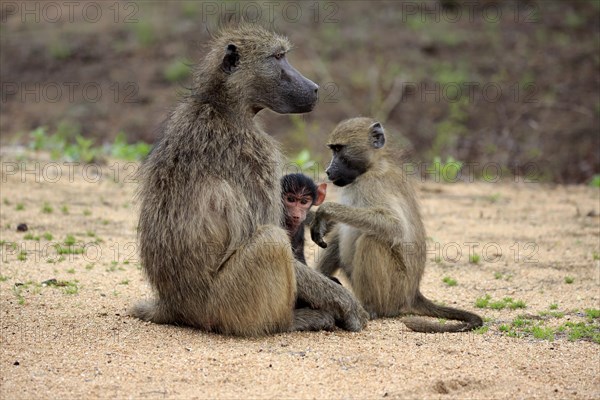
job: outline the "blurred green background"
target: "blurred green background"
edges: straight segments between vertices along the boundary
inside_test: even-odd
[[[203,56],[207,42],[223,21],[253,20],[288,36],[295,46],[289,57],[293,66],[321,86],[319,103],[312,113],[300,116],[280,115],[264,110],[259,115],[267,131],[279,139],[287,156],[305,163],[313,160],[322,165],[330,158],[324,144],[327,133],[342,119],[361,115],[377,117],[393,137],[408,149],[417,163],[447,162],[470,166],[474,175],[485,178],[485,164],[494,163],[505,176],[534,174],[541,181],[565,183],[588,183],[600,181],[600,0],[565,1],[432,1],[274,1],[236,2],[232,1],[10,2],[0,3],[1,146],[23,144],[37,150],[50,150],[55,156],[94,162],[101,154],[132,159],[146,153],[152,143],[160,136],[159,125],[190,84],[190,70]]]

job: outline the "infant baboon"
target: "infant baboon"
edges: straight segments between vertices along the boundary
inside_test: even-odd
[[[281,180],[282,192],[282,200],[284,205],[285,227],[291,242],[293,252],[296,259],[306,264],[304,252],[305,236],[305,226],[310,209],[313,205],[318,206],[325,201],[327,184],[323,183],[317,186],[311,178],[305,175],[298,173],[284,175]]]
[[[323,183],[317,186],[311,178],[300,173],[284,175],[281,180],[282,192],[282,199],[284,207],[285,227],[291,242],[292,249],[295,259],[306,264],[304,252],[305,238],[305,225],[310,219],[310,208],[314,205],[318,206],[325,200],[327,184]],[[295,309],[309,307],[311,306],[299,298],[296,302]],[[328,277],[333,281],[341,285],[341,282],[335,277]]]
[[[458,332],[470,330],[482,325],[482,318],[472,313],[448,307],[436,305],[421,294],[419,287],[426,261],[425,231],[412,184],[401,168],[393,163],[385,144],[384,129],[380,123],[368,118],[356,118],[341,122],[330,135],[328,146],[332,151],[333,158],[326,172],[335,185],[342,187],[341,204],[327,202],[320,206],[311,225],[311,235],[314,241],[326,249],[316,268],[327,276],[333,274],[340,266],[350,279],[354,292],[372,317],[390,317],[411,313],[419,315],[463,321],[459,324],[444,324],[432,323],[419,318],[407,318],[403,321],[412,330],[422,332]],[[327,244],[322,239],[333,222],[337,222],[330,235]]]
[[[182,99],[163,125],[163,136],[140,168],[139,183],[140,216],[138,227],[141,262],[150,283],[156,293],[156,299],[134,305],[132,314],[142,319],[159,323],[184,324],[211,331],[237,335],[257,335],[293,330],[331,329],[336,322],[345,329],[357,331],[363,328],[368,318],[358,301],[344,288],[294,259],[286,233],[282,228],[283,219],[279,168],[283,159],[276,142],[253,122],[254,115],[265,107],[280,113],[302,113],[311,111],[316,103],[318,86],[304,77],[287,62],[286,54],[291,46],[287,39],[257,26],[243,25],[222,31],[212,40],[211,49],[195,72],[192,93]],[[294,309],[296,298],[304,301],[313,308]]]

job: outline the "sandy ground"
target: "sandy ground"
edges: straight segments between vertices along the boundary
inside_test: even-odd
[[[226,337],[186,328],[145,323],[125,315],[132,302],[151,294],[136,259],[134,188],[130,178],[136,164],[110,162],[98,177],[98,169],[28,162],[26,170],[12,171],[17,164],[5,157],[2,161],[1,226],[2,252],[0,292],[1,321],[0,392],[1,398],[383,398],[600,398],[600,346],[590,341],[570,341],[564,336],[549,340],[509,337],[498,328],[524,313],[534,317],[554,303],[565,315],[546,324],[584,321],[581,310],[600,307],[599,190],[580,186],[550,186],[533,183],[422,184],[419,193],[428,234],[430,253],[422,290],[427,296],[445,304],[473,310],[486,317],[487,332],[455,334],[422,334],[410,332],[399,319],[373,320],[363,332],[292,333],[252,339]],[[508,296],[525,302],[527,307],[520,310],[475,309],[475,300],[488,294],[495,300]],[[70,233],[86,253],[58,255],[52,244],[63,243]],[[482,258],[478,264],[468,262],[470,247]],[[441,280],[448,275],[458,282],[450,287]],[[318,255],[312,247],[307,256],[311,265]],[[17,232],[18,223],[27,223],[29,232]],[[48,279],[56,279],[60,286],[40,284]],[[575,279],[571,284],[564,283],[566,275]],[[330,190],[330,199],[335,199],[335,190]]]

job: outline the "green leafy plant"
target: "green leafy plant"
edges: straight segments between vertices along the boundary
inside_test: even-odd
[[[78,285],[78,280],[70,281],[65,281],[53,279],[43,282],[42,285],[53,287],[57,287],[63,288],[63,292],[70,295],[77,294],[79,290]]]
[[[473,330],[474,333],[478,334],[482,334],[486,333],[489,329],[489,327],[488,325],[484,325],[480,327]]]
[[[46,131],[47,128],[45,126],[41,126],[30,132],[31,142],[30,140],[29,146],[32,150],[36,151],[45,150],[48,145],[48,135]]]
[[[43,212],[41,213],[49,214],[53,212],[53,208],[46,202],[45,202],[42,207],[41,211]]]
[[[600,309],[585,309],[585,313],[587,317],[591,320],[600,318]]]
[[[78,161],[86,163],[91,163],[102,159],[105,155],[109,155],[113,157],[130,161],[141,160],[151,151],[151,145],[143,142],[139,142],[131,144],[127,143],[125,132],[119,132],[115,138],[113,143],[103,147],[95,146],[93,139],[82,137],[79,126],[66,121],[62,121],[57,128],[56,134],[48,135],[45,127],[40,127],[30,133],[31,140],[28,147],[36,151],[49,151],[52,159],[66,159],[70,161]]]
[[[433,173],[436,177],[440,177],[442,181],[448,183],[452,183],[457,182],[459,174],[460,175],[463,164],[462,162],[455,160],[452,156],[447,157],[444,163],[439,156],[435,156],[432,164],[433,168]]]
[[[57,60],[64,60],[70,57],[72,53],[72,51],[69,45],[66,41],[60,40],[53,40],[48,47],[49,52],[52,57]]]
[[[488,308],[497,310],[501,310],[507,308],[513,310],[521,308],[526,308],[526,303],[521,300],[514,300],[510,297],[506,297],[501,300],[494,301],[491,296],[486,294],[484,297],[476,299],[475,303],[475,307],[480,308]]]
[[[17,259],[20,261],[26,261],[27,259],[27,252],[24,250],[21,250],[17,256]]]
[[[73,246],[65,246],[55,245],[56,252],[60,255],[64,255],[75,254],[73,255],[79,254],[83,254],[85,249],[77,247]],[[59,258],[59,261],[65,260],[64,259],[64,258],[61,260]]]
[[[163,74],[166,80],[170,82],[175,82],[182,81],[189,77],[191,71],[190,64],[189,60],[183,60],[179,59],[172,62],[166,67]]]
[[[554,340],[554,330],[552,327],[534,326],[531,331],[532,334],[534,338],[552,341]]]
[[[140,44],[144,47],[147,47],[155,43],[156,37],[154,30],[154,28],[150,22],[141,20],[133,25],[135,36],[139,44]]]
[[[576,323],[574,322],[567,322],[557,329],[561,332],[566,332],[569,340],[571,341],[582,340],[590,340],[596,343],[600,344],[600,327],[596,324],[591,324],[583,322]]]
[[[311,159],[311,156],[309,151],[305,149],[300,152],[292,161],[293,164],[302,170],[306,170],[311,168],[315,165],[315,161]]]
[[[455,286],[457,285],[457,281],[454,279],[450,277],[444,277],[442,281],[448,286]]]
[[[74,245],[76,242],[76,237],[75,239],[74,235],[68,234],[65,239],[64,242],[65,245],[70,246]]]
[[[99,148],[94,147],[94,140],[85,138],[78,134],[75,138],[75,143],[66,145],[63,153],[66,158],[72,161],[81,161],[85,163],[90,163],[97,160],[101,152]]]
[[[130,161],[140,160],[147,156],[151,149],[151,146],[148,144],[143,142],[139,142],[132,144],[127,144],[126,136],[124,132],[119,132],[115,138],[110,150],[110,153],[113,157]]]
[[[28,286],[25,284],[18,284],[16,283],[13,287],[13,293],[17,299],[19,305],[21,305],[25,304],[25,299],[23,295],[22,294],[22,290],[26,288]]]

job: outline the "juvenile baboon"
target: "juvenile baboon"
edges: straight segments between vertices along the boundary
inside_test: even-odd
[[[284,205],[285,227],[291,242],[294,257],[299,261],[306,264],[304,252],[305,238],[305,226],[311,207],[321,205],[325,199],[327,184],[323,183],[317,186],[311,178],[303,174],[296,173],[283,176],[281,180],[282,192],[282,200]]]
[[[243,25],[236,28],[224,29],[213,39],[210,50],[194,74],[192,93],[182,99],[163,125],[163,136],[140,168],[138,197],[140,204],[138,231],[142,267],[156,295],[155,300],[140,302],[132,308],[132,315],[157,323],[184,324],[207,330],[236,335],[258,335],[291,330],[331,329],[335,322],[344,329],[359,331],[366,323],[368,316],[357,300],[344,288],[294,259],[286,233],[281,227],[283,222],[279,166],[282,159],[277,142],[253,123],[255,114],[266,107],[279,113],[301,113],[311,111],[317,100],[317,85],[304,77],[289,64],[286,58],[290,45],[287,39],[257,26]],[[294,310],[295,298],[301,299],[313,307]]]
[[[391,317],[410,313],[419,315],[463,321],[459,324],[439,324],[426,321],[421,318],[408,318],[403,321],[411,330],[423,332],[457,332],[470,330],[482,325],[482,318],[472,313],[448,307],[436,305],[421,294],[419,287],[426,261],[425,231],[412,184],[401,167],[395,164],[385,145],[384,129],[380,123],[369,118],[356,118],[341,122],[329,136],[328,146],[332,151],[333,157],[326,173],[336,186],[343,187],[341,194],[341,204],[327,202],[320,206],[311,225],[311,235],[314,241],[326,249],[316,268],[326,275],[332,275],[340,266],[350,279],[354,292],[372,317]],[[331,224],[336,223],[326,243],[322,239]]]

